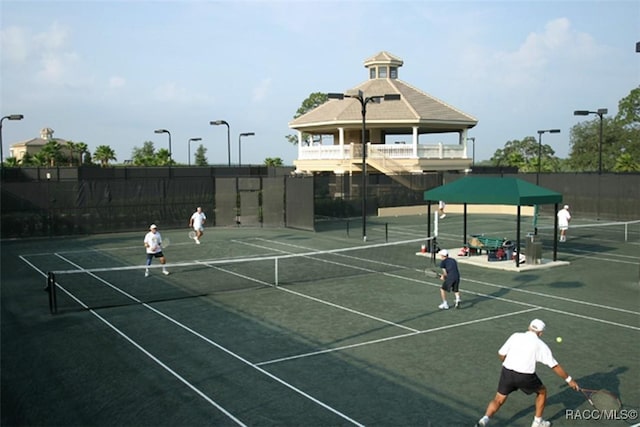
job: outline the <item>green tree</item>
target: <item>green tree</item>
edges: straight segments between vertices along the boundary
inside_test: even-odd
[[[4,165],[8,167],[19,167],[19,163],[16,157],[7,157],[4,162]]]
[[[93,157],[96,161],[99,161],[102,167],[108,167],[111,160],[116,161],[116,156],[115,152],[110,146],[104,145],[99,145],[94,152]]]
[[[87,160],[86,159],[85,153],[88,153],[88,146],[86,143],[82,142],[78,142],[76,145],[76,151],[79,155],[78,158],[78,165],[82,165],[84,163],[83,159]]]
[[[155,160],[154,161],[155,165],[162,166],[166,166],[170,165],[174,163],[171,158],[169,150],[165,148],[163,148],[158,150],[155,156]]]
[[[194,161],[196,166],[207,166],[208,164],[208,160],[205,155],[206,155],[207,150],[201,143],[197,148],[195,152],[195,154]]]
[[[153,166],[157,165],[157,162],[154,144],[152,141],[144,141],[142,148],[134,147],[132,151],[132,161],[134,165],[139,166]]]
[[[555,156],[555,152],[551,146],[547,144],[540,145],[535,137],[529,136],[521,140],[517,140],[507,141],[503,149],[498,149],[494,154],[490,160],[492,165],[497,166],[516,166],[520,172],[538,172],[538,153],[540,149],[540,171],[547,172],[554,172],[560,170],[560,160]]]
[[[267,167],[268,166],[278,167],[283,165],[283,163],[282,159],[278,157],[274,158],[269,158],[271,157],[264,159],[264,163]]]
[[[46,162],[50,167],[54,167],[61,158],[61,144],[54,140],[50,140],[41,148],[40,154],[45,158]]]
[[[298,109],[293,117],[295,119],[311,111],[321,105],[325,103],[328,99],[327,93],[318,92],[310,94],[302,103]],[[298,141],[297,135],[286,135],[286,139],[292,144],[297,145]],[[303,140],[307,140],[309,135],[305,133],[302,133]]]
[[[600,144],[600,127],[601,123],[599,115],[577,124],[571,129],[570,150],[568,162],[571,171],[597,171],[599,167],[600,150],[602,150],[602,171],[632,171],[640,161],[640,88],[634,88],[626,97],[619,101],[618,107],[618,113],[615,117],[603,116],[602,124],[603,134],[601,147]]]
[[[621,153],[616,160],[613,171],[617,172],[640,172],[640,164],[628,153]]]
[[[67,141],[65,145],[68,151],[69,156],[68,160],[68,164],[69,166],[73,166],[74,156],[78,149],[77,144],[71,141]]]

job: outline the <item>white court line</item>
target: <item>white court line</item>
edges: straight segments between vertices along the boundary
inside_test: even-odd
[[[462,322],[451,325],[447,325],[430,329],[417,331],[416,332],[399,335],[363,342],[327,349],[276,359],[256,363],[256,365],[265,365],[307,357],[355,348],[364,346],[413,336],[433,332],[444,330],[497,319],[525,313],[542,309],[542,307],[535,307],[518,311],[465,322]]]
[[[155,313],[206,342],[256,370],[295,392],[308,399],[345,420],[355,425],[362,426],[361,424],[339,411],[321,401],[307,393],[283,380],[212,340],[153,307],[132,296],[129,297],[140,304],[147,309]],[[239,424],[244,426],[244,424],[223,408],[173,371],[167,366],[149,353],[132,339],[127,336],[124,332],[112,325],[93,310],[91,308],[89,311],[130,342],[175,376],[209,402]],[[86,273],[103,283],[115,289],[119,289],[100,277],[90,272]],[[77,268],[82,268],[69,260],[57,254],[55,255]],[[62,289],[71,297],[77,301],[86,308],[89,308],[84,304],[59,285],[58,286]],[[120,291],[124,294],[127,295],[124,291]]]
[[[463,280],[501,289],[529,294],[552,299],[565,301],[577,304],[601,308],[614,311],[622,312],[634,315],[640,315],[640,312],[620,308],[616,307],[579,300],[566,297],[557,296],[534,291],[520,289],[481,281],[474,279],[465,279]],[[286,243],[275,242],[264,239],[260,239],[268,243],[277,244],[294,247],[301,249],[309,250],[309,248],[302,246]],[[340,253],[335,255],[359,260],[365,262],[374,262],[380,265],[380,261],[374,261],[364,258],[360,258]],[[382,274],[405,280],[412,280],[412,279],[384,272]],[[384,264],[394,267],[406,269],[406,267],[392,264]],[[513,302],[518,302],[514,300],[503,299],[506,301]],[[340,264],[344,266],[352,266],[347,264]],[[478,296],[483,296],[484,294],[477,293]],[[260,247],[264,249],[266,247]]]
[[[72,294],[62,286],[57,283],[53,285],[58,287],[62,290],[71,298],[117,333],[148,357],[197,394],[232,420],[238,425],[246,427],[245,424],[192,384],[131,338],[96,312],[96,311],[90,308],[83,302]],[[117,289],[137,302],[142,302],[132,296],[125,293],[92,273],[87,273],[93,277],[115,289]],[[21,256],[21,259],[45,277],[48,276]],[[55,252],[54,255],[73,265],[76,265]],[[150,308],[147,304],[142,303],[143,306]]]

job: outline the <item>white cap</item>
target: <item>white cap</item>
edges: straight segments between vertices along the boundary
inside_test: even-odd
[[[542,320],[538,319],[533,319],[535,320],[532,320],[529,326],[529,328],[535,332],[543,332],[546,326],[544,322]]]
[[[445,249],[443,249],[439,251],[438,254],[440,256],[448,257],[448,255],[449,255],[447,250]]]
[[[569,209],[569,205],[564,205],[564,209]]]
[[[149,228],[150,229],[157,229],[157,226],[155,224],[151,224]]]

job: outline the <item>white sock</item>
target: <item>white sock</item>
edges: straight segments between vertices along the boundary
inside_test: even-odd
[[[542,417],[534,417],[534,422],[539,423],[542,421]]]
[[[489,417],[485,415],[480,419],[482,420],[486,423],[488,423],[489,419]]]

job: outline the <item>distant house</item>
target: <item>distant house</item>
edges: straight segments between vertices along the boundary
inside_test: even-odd
[[[10,156],[16,158],[19,163],[27,153],[32,156],[40,152],[44,146],[50,141],[56,141],[62,146],[61,153],[63,156],[68,158],[70,154],[69,150],[65,148],[68,141],[60,138],[53,138],[54,129],[49,128],[43,128],[40,132],[40,137],[27,140],[12,144],[10,147]]]
[[[442,101],[399,79],[399,69],[403,64],[402,59],[383,51],[366,60],[363,64],[367,70],[367,80],[344,93],[344,99],[332,99],[290,122],[289,127],[298,132],[298,155],[294,163],[298,173],[331,172],[337,175],[362,173],[363,153],[362,146],[363,118],[361,101],[357,98],[382,97],[389,94],[401,99],[369,103],[366,107],[366,164],[370,174],[379,173],[388,175],[456,170],[463,171],[471,166],[472,160],[467,149],[468,130],[474,127],[478,122],[476,118]],[[456,143],[427,142],[425,138],[437,134],[454,134]],[[332,142],[327,144],[323,142],[325,136]],[[408,141],[398,141],[402,136]]]

